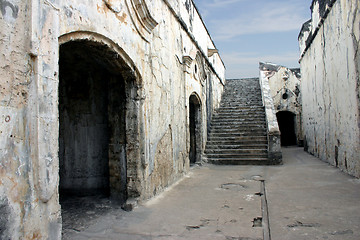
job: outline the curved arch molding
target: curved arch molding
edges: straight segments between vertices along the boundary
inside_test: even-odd
[[[130,14],[130,17],[137,31],[140,35],[145,41],[149,42],[150,36],[152,31],[158,24],[152,16],[144,0],[125,0],[126,6]],[[122,0],[103,0],[107,7],[115,13],[120,13],[122,6]]]
[[[105,36],[95,32],[83,31],[74,31],[76,32],[71,32],[63,34],[59,38],[59,45],[71,41],[82,40],[86,40],[99,43],[104,45],[113,50],[118,56],[119,61],[124,61],[128,69],[124,69],[121,65],[119,68],[124,70],[123,77],[131,76],[135,76],[135,77],[140,88],[142,88],[142,77],[139,70],[134,62],[130,56],[125,52],[123,48],[122,48],[112,40]]]

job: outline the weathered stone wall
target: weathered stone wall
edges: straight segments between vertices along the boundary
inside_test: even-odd
[[[302,110],[301,101],[301,92],[300,69],[290,69],[283,66],[278,65],[270,63],[260,63],[260,71],[263,72],[268,79],[274,106],[276,113],[283,112],[292,112],[295,116],[295,128],[296,134],[297,144],[301,145],[303,140],[302,133],[301,114]]]
[[[302,92],[303,120],[305,147],[309,152],[355,176],[360,177],[360,116],[359,112],[360,104],[359,76],[360,58],[359,45],[360,35],[360,10],[359,1],[353,0],[322,1],[314,0],[312,6],[312,21],[305,24],[299,36],[301,54]]]
[[[108,138],[109,184],[111,193],[115,195],[125,188],[120,182],[126,178],[126,197],[142,200],[151,197],[181,177],[189,168],[190,133],[189,128],[189,98],[194,93],[200,98],[202,145],[205,146],[208,118],[219,104],[223,88],[225,68],[218,53],[212,54],[216,49],[192,1],[188,0],[155,0],[95,0],[85,1],[53,0],[0,0],[0,111],[0,239],[60,239],[61,229],[61,214],[59,202],[59,156],[64,159],[64,153],[59,153],[59,117],[67,117],[66,112],[58,105],[64,100],[72,100],[59,92],[59,82],[65,76],[70,91],[85,90],[86,78],[83,86],[70,83],[83,74],[90,83],[92,78],[107,81],[101,90],[95,90],[93,99],[103,98],[103,104],[77,104],[80,112],[71,116],[75,121],[61,120],[77,126],[81,144],[89,145],[98,138]],[[84,66],[74,68],[78,72],[68,73],[59,68],[59,61],[67,54]],[[69,42],[80,44],[88,54],[86,58],[68,49],[65,55],[59,54],[59,47]],[[104,119],[86,115],[107,107],[108,116]],[[108,136],[99,134],[102,124],[107,122]],[[99,152],[95,154],[90,151],[83,155],[84,159],[97,158]],[[116,103],[121,88],[125,91],[122,102]],[[104,79],[97,69],[107,72],[108,78]],[[116,127],[123,118],[124,126]],[[76,101],[80,101],[82,97],[75,94]],[[120,88],[116,86],[116,81],[124,86]]]

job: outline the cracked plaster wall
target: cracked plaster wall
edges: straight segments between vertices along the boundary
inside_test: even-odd
[[[208,50],[216,48],[207,32],[201,19],[192,1],[171,1],[161,0],[151,1],[129,0],[90,0],[86,2],[63,0],[0,0],[0,53],[0,217],[0,239],[61,239],[61,215],[58,190],[59,178],[58,139],[59,135],[58,126],[59,45],[72,40],[80,39],[107,46],[117,53],[115,59],[122,59],[126,68],[123,77],[128,78],[127,73],[132,76],[134,86],[127,93],[127,107],[133,109],[127,112],[126,118],[131,126],[129,139],[137,140],[128,144],[128,191],[140,200],[146,199],[161,191],[185,174],[189,168],[189,112],[189,96],[195,92],[201,100],[202,132],[206,136],[209,112],[219,105],[223,88],[225,68],[218,53],[208,57]],[[205,107],[209,97],[211,98],[211,107]],[[201,76],[195,69],[195,64],[201,72]],[[196,61],[196,55],[200,56],[201,61]],[[135,10],[134,3],[138,4],[139,8]],[[153,17],[154,22],[149,20],[149,16]],[[145,10],[139,15],[139,9]],[[212,81],[210,90],[208,81]],[[202,144],[205,146],[205,137]]]
[[[299,37],[300,47],[303,51],[300,59],[302,78],[302,90],[303,122],[305,145],[307,151],[352,175],[360,178],[360,117],[359,113],[360,103],[360,82],[359,78],[360,62],[359,44],[360,36],[360,10],[359,1],[353,0],[321,1],[313,1],[312,28],[304,28]]]

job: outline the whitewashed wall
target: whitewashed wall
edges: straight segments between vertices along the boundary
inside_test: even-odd
[[[356,0],[319,1],[315,0],[312,6],[312,21],[305,26],[299,37],[300,47],[303,51],[301,55],[302,91],[303,121],[305,144],[306,149],[312,154],[354,176],[360,177],[360,116],[359,112],[360,104],[360,82],[359,78],[360,56],[359,50],[360,42],[360,2]]]

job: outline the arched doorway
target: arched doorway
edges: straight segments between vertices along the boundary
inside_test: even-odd
[[[79,224],[86,224],[93,214],[104,214],[114,202],[118,206],[125,202],[128,197],[137,197],[140,193],[127,182],[128,178],[136,179],[137,165],[133,162],[140,162],[140,151],[138,146],[135,150],[130,151],[127,149],[134,149],[134,145],[139,146],[140,132],[139,127],[140,99],[137,95],[139,88],[135,74],[128,66],[115,49],[101,41],[83,40],[67,41],[60,45],[59,58],[59,171],[60,181],[59,185],[60,201],[62,208],[63,227],[65,228]],[[131,170],[126,166],[131,165]]]
[[[292,146],[297,144],[296,129],[296,124],[295,126],[296,120],[296,116],[294,113],[287,111],[281,111],[276,114],[278,122],[281,135],[281,145],[284,146]]]
[[[189,153],[190,165],[192,165],[196,163],[201,161],[202,146],[201,121],[201,104],[196,94],[192,94],[189,99],[189,119],[190,141],[190,149]]]

